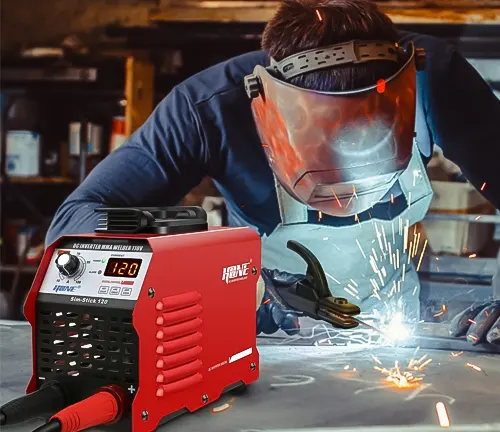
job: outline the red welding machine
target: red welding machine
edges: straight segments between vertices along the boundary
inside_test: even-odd
[[[197,207],[171,207],[167,208],[140,208],[98,209],[102,216],[95,234],[62,237],[46,250],[25,306],[25,314],[33,328],[33,375],[26,393],[31,393],[55,381],[62,386],[61,397],[66,405],[84,400],[97,392],[115,394],[116,403],[130,406],[132,432],[153,431],[162,423],[185,412],[193,412],[216,400],[225,392],[244,387],[259,378],[259,357],[256,345],[256,287],[261,267],[261,241],[257,233],[249,228],[208,228],[205,211]],[[85,420],[79,423],[61,430],[82,430]],[[117,416],[109,415],[106,421],[117,420]]]

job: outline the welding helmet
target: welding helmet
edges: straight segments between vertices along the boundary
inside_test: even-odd
[[[258,133],[269,163],[279,183],[292,197],[314,209],[333,216],[351,216],[369,209],[386,195],[408,165],[411,157],[415,128],[416,94],[416,71],[425,68],[425,52],[410,45],[405,49],[394,43],[373,41],[352,41],[298,53],[276,63],[272,58],[270,67],[256,66],[252,75],[245,76],[245,83]],[[379,60],[396,62],[402,66],[397,73],[385,80],[380,80],[369,87],[343,92],[329,92],[309,90],[292,85],[287,81],[302,74],[348,64],[357,64]]]

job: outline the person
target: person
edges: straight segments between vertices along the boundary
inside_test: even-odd
[[[262,236],[264,296],[257,313],[257,331],[269,334],[281,329],[290,334],[298,333],[301,314],[289,308],[280,298],[280,290],[296,282],[306,270],[302,259],[285,247],[288,240],[297,240],[313,252],[322,264],[333,294],[347,296],[364,311],[382,313],[383,305],[402,307],[408,316],[418,317],[418,278],[411,259],[417,247],[409,243],[410,227],[425,217],[433,195],[425,170],[436,142],[478,190],[485,182],[488,186],[482,192],[498,209],[500,205],[500,177],[496,176],[497,160],[490,155],[500,135],[500,103],[484,80],[454,47],[430,36],[398,31],[389,18],[371,0],[290,0],[281,4],[263,32],[261,51],[247,53],[207,69],[177,85],[123,146],[105,158],[59,208],[46,237],[47,245],[63,234],[92,233],[98,221],[94,209],[105,206],[157,206],[174,205],[206,176],[211,177],[225,198],[230,226],[252,226]],[[454,335],[467,334],[472,342],[498,340],[500,306],[494,301],[464,312],[455,322]],[[421,69],[423,59],[418,49],[426,49],[426,69]],[[483,325],[470,325],[467,319]]]

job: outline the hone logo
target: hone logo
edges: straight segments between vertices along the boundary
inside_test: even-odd
[[[58,292],[56,293],[65,292],[72,293],[78,290],[81,287],[78,285],[71,286],[61,285],[55,285],[53,289],[53,291]]]
[[[227,284],[247,279],[248,275],[249,268],[250,262],[247,262],[242,264],[226,267],[223,269],[222,276],[222,280]]]

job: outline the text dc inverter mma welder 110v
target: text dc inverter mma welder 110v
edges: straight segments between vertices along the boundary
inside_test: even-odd
[[[33,374],[25,396],[2,407],[1,422],[7,424],[43,415],[50,421],[37,430],[74,432],[98,425],[131,421],[125,429],[137,432],[149,432],[182,413],[195,411],[218,399],[225,392],[242,389],[259,378],[259,357],[256,345],[256,288],[261,266],[261,239],[252,228],[208,228],[205,210],[198,207],[171,207],[167,208],[132,208],[98,209],[102,216],[95,234],[61,237],[46,250],[26,302],[25,314],[32,327]]]

